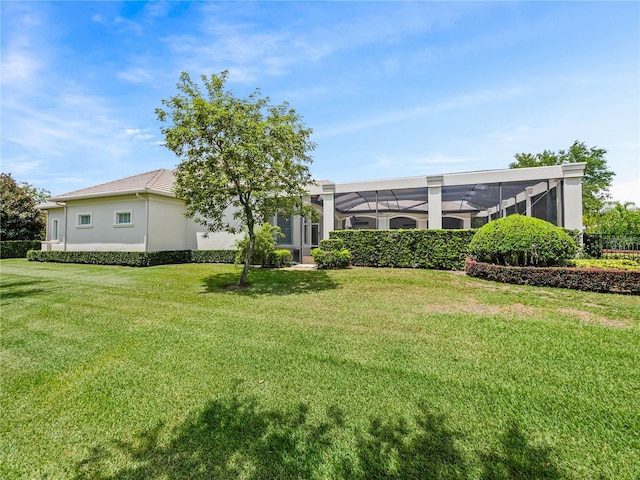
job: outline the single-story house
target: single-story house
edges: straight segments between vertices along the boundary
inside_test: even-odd
[[[307,200],[318,210],[319,222],[313,222],[308,218],[278,216],[270,222],[279,225],[284,235],[279,244],[294,251],[294,258],[305,256],[335,229],[436,229],[445,228],[464,229],[478,227],[493,219],[517,213],[540,218],[569,229],[582,229],[582,180],[585,163],[575,163],[557,166],[482,171],[357,182],[335,183],[320,180],[309,189]],[[139,251],[227,249],[233,248],[238,237],[222,232],[206,234],[202,226],[184,216],[185,203],[173,193],[174,175],[171,170],[160,169],[149,172],[56,196],[38,207],[48,212],[47,233],[42,248],[46,250],[80,251],[85,250]]]

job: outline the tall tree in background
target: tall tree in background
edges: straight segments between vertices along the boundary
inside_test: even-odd
[[[640,207],[636,207],[633,202],[627,202],[623,203],[617,202],[607,202],[607,203],[597,220],[597,224],[594,232],[599,233],[617,235],[640,235]]]
[[[180,158],[176,173],[175,194],[186,201],[186,215],[207,228],[209,232],[224,231],[235,234],[244,229],[249,237],[249,245],[244,267],[237,285],[245,285],[255,243],[255,229],[277,213],[288,215],[296,214],[313,215],[313,209],[302,201],[307,194],[307,187],[313,183],[308,166],[312,161],[309,154],[316,146],[310,141],[311,129],[305,127],[299,114],[286,103],[274,106],[268,97],[262,97],[258,88],[246,98],[236,98],[231,91],[224,89],[229,72],[223,71],[219,75],[201,76],[206,90],[204,94],[187,73],[183,72],[177,85],[178,94],[167,100],[162,100],[163,108],[156,109],[158,120],[172,123],[160,129],[165,137],[165,145]],[[234,222],[229,221],[227,216],[232,210]]]
[[[43,189],[38,189],[25,182],[17,183],[10,174],[0,173],[0,240],[41,240],[46,222],[46,217],[44,213],[36,209],[35,205],[44,201],[50,197],[50,193]]]
[[[575,141],[569,149],[556,152],[546,150],[539,154],[521,153],[515,155],[516,161],[510,164],[509,168],[518,168],[559,165],[573,163],[585,162],[586,164],[582,185],[583,197],[583,210],[584,224],[588,226],[594,225],[600,212],[610,197],[609,189],[615,173],[608,168],[605,156],[607,152],[605,149],[594,147],[588,148],[584,142]]]

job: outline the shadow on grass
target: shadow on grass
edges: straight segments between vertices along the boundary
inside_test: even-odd
[[[233,273],[226,272],[212,275],[203,280],[205,293],[224,292],[236,295],[258,296],[263,295],[285,295],[305,293],[337,288],[339,284],[332,280],[325,270],[291,270],[260,268],[251,268],[248,277],[248,284],[245,288],[229,289],[237,283],[241,272]]]
[[[518,424],[514,422],[509,427],[500,437],[500,449],[481,455],[484,474],[482,480],[541,479],[558,479],[564,477],[552,460],[554,452],[549,447],[531,445],[526,436]]]
[[[458,448],[457,441],[465,436],[446,427],[446,417],[424,410],[413,419],[400,418],[384,420],[373,418],[364,430],[345,425],[344,414],[336,407],[330,407],[319,421],[310,420],[307,406],[303,404],[288,411],[263,409],[254,399],[242,399],[235,396],[228,399],[210,402],[202,411],[190,417],[167,436],[163,424],[139,434],[132,440],[94,448],[90,455],[76,466],[76,479],[98,479],[129,480],[159,478],[171,480],[184,479],[303,479],[319,477],[341,479],[437,479],[452,480],[468,478],[472,472],[469,461]],[[501,436],[498,450],[481,455],[477,464],[482,466],[484,479],[555,479],[563,477],[553,463],[554,453],[548,448],[532,447],[519,427],[515,423]]]
[[[52,283],[48,280],[29,280],[27,281],[18,281],[2,283],[0,286],[0,300],[2,305],[6,305],[8,300],[22,298],[40,294],[41,294],[50,290],[37,287],[43,284]]]

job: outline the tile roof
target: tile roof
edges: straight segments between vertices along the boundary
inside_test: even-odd
[[[141,193],[150,192],[174,197],[172,190],[173,185],[175,181],[175,176],[173,170],[161,169],[156,170],[113,181],[90,187],[59,195],[51,199],[53,201],[60,201],[84,198],[101,197],[119,194]]]

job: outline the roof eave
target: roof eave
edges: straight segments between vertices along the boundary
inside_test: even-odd
[[[134,189],[115,191],[104,192],[80,195],[63,195],[51,198],[49,202],[62,202],[80,200],[94,199],[128,195],[143,194],[148,193],[163,196],[174,198],[178,198],[171,192],[147,188],[142,189]]]

